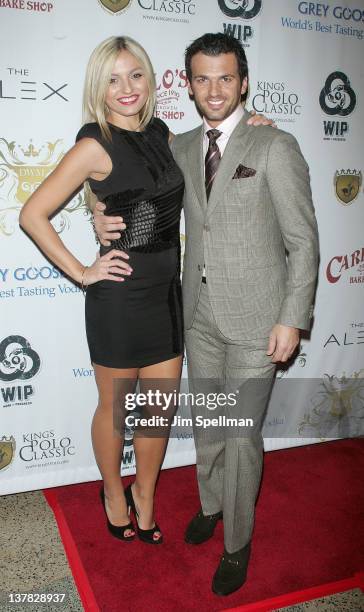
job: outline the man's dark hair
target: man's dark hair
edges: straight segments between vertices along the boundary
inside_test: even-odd
[[[187,48],[185,52],[185,65],[187,78],[191,82],[192,76],[191,65],[192,57],[200,52],[208,56],[215,56],[226,53],[234,53],[237,60],[238,67],[241,83],[245,77],[248,77],[248,67],[246,55],[244,49],[241,44],[237,39],[230,35],[222,33],[207,33],[192,42]]]

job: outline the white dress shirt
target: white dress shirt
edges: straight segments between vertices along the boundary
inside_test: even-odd
[[[219,124],[216,128],[217,129],[222,132],[216,142],[219,148],[221,156],[222,157],[229,139],[232,133],[237,125],[242,119],[244,115],[244,110],[240,103],[233,113]],[[212,128],[208,123],[204,116],[203,121],[204,129],[203,148],[203,152],[204,160],[208,149],[209,139],[205,133]]]

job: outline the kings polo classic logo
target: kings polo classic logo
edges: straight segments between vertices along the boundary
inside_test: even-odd
[[[143,11],[143,18],[165,22],[175,21],[179,23],[189,23],[191,18],[196,15],[196,0],[137,0],[139,6]]]
[[[13,436],[6,437],[5,435],[0,438],[0,472],[10,466],[15,456],[16,445],[15,440]]]
[[[338,200],[345,206],[349,205],[358,197],[362,183],[362,172],[355,169],[351,170],[340,169],[342,170],[336,172],[334,178],[335,193]]]
[[[319,96],[319,101],[321,108],[325,114],[330,116],[347,117],[352,113],[356,106],[356,95],[346,74],[339,71],[335,71],[328,76],[322,89]],[[323,122],[324,132],[324,140],[332,140],[345,141],[345,137],[349,130],[349,125],[347,121],[336,120],[329,121],[327,120]]]
[[[22,441],[23,445],[19,448],[19,459],[25,463],[27,468],[32,468],[35,464],[44,468],[51,467],[68,463],[76,453],[76,449],[72,439],[69,435],[60,435],[53,430],[46,430],[22,434]]]
[[[0,234],[9,236],[13,234],[18,226],[18,215],[22,206],[43,181],[55,168],[63,156],[64,152],[61,138],[53,142],[48,142],[38,148],[33,144],[32,139],[26,147],[17,144],[13,141],[9,142],[5,138],[0,138]],[[84,201],[83,195],[79,193],[52,221],[58,234],[70,226],[69,217],[71,213],[82,209],[85,215],[90,213]]]
[[[128,8],[131,3],[132,0],[99,0],[99,4],[109,12],[114,15],[122,13],[124,10]]]
[[[13,335],[7,337],[0,342],[0,380],[6,383],[11,383],[17,380],[22,381],[27,381],[35,376],[38,372],[40,368],[40,358],[37,352],[31,346],[28,340],[22,336],[18,335]],[[0,388],[2,402],[4,407],[16,405],[27,405],[31,404],[30,398],[34,395],[34,387],[30,384],[6,386]]]
[[[257,81],[256,92],[252,99],[252,103],[254,110],[259,113],[275,115],[275,121],[284,122],[293,122],[301,115],[302,107],[298,94],[289,87],[286,82],[275,80],[262,80]]]

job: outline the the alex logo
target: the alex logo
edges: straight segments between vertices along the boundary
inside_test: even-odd
[[[231,18],[251,19],[257,16],[261,9],[262,0],[218,0],[218,4],[222,12],[227,16]]]

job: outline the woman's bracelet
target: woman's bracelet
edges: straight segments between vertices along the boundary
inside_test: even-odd
[[[84,284],[84,276],[85,272],[88,268],[88,266],[85,266],[83,269],[81,277],[81,288],[84,295],[86,294],[86,291],[87,285]]]

